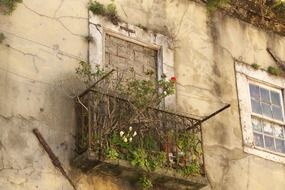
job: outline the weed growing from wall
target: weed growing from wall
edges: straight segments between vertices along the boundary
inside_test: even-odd
[[[1,12],[5,14],[9,14],[8,15],[12,13],[15,9],[17,5],[17,3],[21,3],[23,1],[21,0],[0,0],[0,12]]]
[[[274,67],[270,66],[267,68],[268,73],[269,73],[276,76],[280,76],[282,73],[281,69],[279,68]]]
[[[225,7],[229,2],[229,0],[208,0],[207,2],[207,6],[208,10],[213,11],[217,9],[218,8]]]
[[[108,17],[111,22],[116,25],[117,25],[120,19],[119,18],[117,14],[117,10],[116,6],[113,1],[106,6],[100,3],[95,0],[89,4],[89,9],[92,13],[96,15],[100,15]]]
[[[252,66],[251,67],[255,69],[256,70],[260,68],[260,65],[259,65],[255,63],[254,63],[250,65]]]
[[[6,39],[5,35],[2,33],[0,33],[0,44]]]

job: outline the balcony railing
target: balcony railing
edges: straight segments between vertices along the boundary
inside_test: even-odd
[[[100,163],[126,164],[130,167],[153,173],[158,173],[176,178],[186,179],[190,178],[197,182],[197,187],[201,187],[205,185],[205,180],[196,179],[204,176],[204,165],[201,130],[200,120],[186,116],[154,108],[137,109],[132,103],[126,99],[107,94],[93,89],[80,98],[77,102],[77,112],[79,124],[77,134],[77,149],[80,154],[85,156],[82,163],[82,156],[80,162],[75,164],[83,169],[89,169]]]

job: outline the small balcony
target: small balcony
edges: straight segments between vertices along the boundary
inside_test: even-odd
[[[129,100],[122,98],[95,89],[91,89],[77,100],[77,114],[79,122],[77,132],[77,150],[79,155],[74,161],[74,165],[85,171],[92,169],[102,172],[122,177],[134,181],[142,176],[147,176],[155,187],[167,187],[167,189],[199,189],[207,185],[207,181],[205,177],[201,130],[200,120],[183,115],[159,109],[147,107],[143,109],[137,109]]]

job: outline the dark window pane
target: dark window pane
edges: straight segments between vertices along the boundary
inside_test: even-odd
[[[262,109],[262,114],[265,116],[272,118],[271,106],[270,105],[265,103],[261,103]]]
[[[251,84],[249,84],[250,90],[250,94],[251,98],[253,98],[257,100],[261,99],[260,98],[259,91],[259,87],[255,85]]]
[[[280,94],[276,92],[272,91],[271,92],[271,100],[272,104],[279,105],[280,107],[281,103],[280,98]]]
[[[280,140],[276,139],[275,143],[276,141],[276,151],[283,153],[285,153],[285,141],[284,140]]]
[[[256,146],[260,147],[264,147],[263,135],[256,133],[254,133],[254,141]]]
[[[284,128],[276,125],[274,127],[274,135],[275,137],[284,139]]]
[[[283,118],[282,111],[281,107],[277,106],[272,105],[274,106],[272,106],[273,118],[275,119],[283,121]]]
[[[258,119],[252,118],[252,127],[254,131],[262,132],[262,127],[261,123]]]
[[[268,150],[273,150],[274,152],[275,148],[274,145],[274,141],[273,137],[265,136],[264,135],[265,148],[270,149]]]
[[[252,108],[252,112],[259,114],[262,114],[261,107],[259,102],[252,99],[251,102]]]
[[[269,90],[262,88],[260,88],[261,100],[263,102],[269,103],[270,105],[270,99]]]
[[[266,122],[263,122],[263,130],[265,134],[273,135],[273,128],[270,123]]]

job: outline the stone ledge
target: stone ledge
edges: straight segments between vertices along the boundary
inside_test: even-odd
[[[142,169],[134,167],[127,161],[123,160],[108,160],[100,161],[87,151],[77,157],[73,162],[72,166],[79,168],[85,172],[92,170],[99,171],[97,172],[109,175],[115,176],[132,181],[139,178],[139,175],[144,172]],[[158,185],[159,187],[163,187],[170,190],[174,190],[178,189],[183,190],[198,190],[208,185],[208,182],[205,176],[196,175],[188,176],[184,176],[176,172],[172,169],[159,169],[154,172],[150,172],[151,178],[154,184]]]

